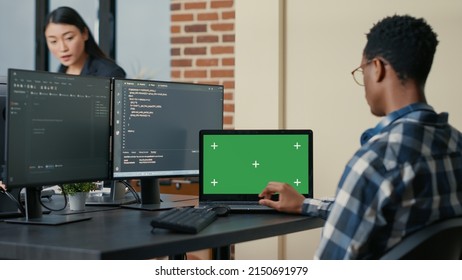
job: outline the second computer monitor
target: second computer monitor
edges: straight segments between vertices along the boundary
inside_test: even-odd
[[[188,176],[199,175],[199,130],[204,129],[223,129],[223,86],[188,83],[122,79],[114,79],[114,117],[113,124],[114,128],[113,143],[113,175],[115,179],[130,178],[137,178],[141,179],[165,177]],[[154,186],[142,186],[142,195],[143,197],[143,187],[149,188]],[[142,197],[145,202],[150,201]]]

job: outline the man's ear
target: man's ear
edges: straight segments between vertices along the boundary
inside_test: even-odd
[[[373,59],[372,63],[374,67],[375,80],[376,82],[380,82],[385,78],[386,72],[385,65],[380,59],[374,58],[376,59]]]

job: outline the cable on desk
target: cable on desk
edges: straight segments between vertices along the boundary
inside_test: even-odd
[[[120,180],[122,181],[118,181],[124,184],[133,195],[136,200],[136,202],[140,204],[141,203],[141,199],[140,197],[134,188],[127,182],[123,180]]]
[[[64,203],[63,207],[62,207],[58,209],[53,209],[47,206],[43,203],[41,199],[40,198],[40,202],[41,206],[42,206],[48,210],[53,211],[61,211],[65,209],[66,209],[68,203],[68,199],[63,187],[60,185],[58,185],[61,190],[61,194],[63,195],[64,199]],[[58,195],[55,191],[55,194],[53,195]]]
[[[21,213],[21,214],[25,215],[25,210],[23,206],[19,201],[19,198],[17,199],[10,193],[8,191],[4,191],[1,187],[0,189],[0,193],[5,195],[17,205],[18,209]],[[18,195],[19,197],[19,194]]]

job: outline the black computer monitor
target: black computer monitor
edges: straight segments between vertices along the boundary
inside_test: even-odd
[[[0,111],[1,115],[0,120],[0,168],[1,180],[4,181],[5,173],[4,175],[5,168],[4,170],[5,160],[5,136],[6,114],[6,109],[7,87],[7,77],[5,76],[0,76]]]
[[[75,182],[106,180],[110,178],[110,140],[111,102],[110,79],[87,76],[78,76],[44,72],[13,69],[9,69],[8,74],[7,135],[6,140],[6,178],[7,188],[26,188],[26,215],[25,219],[9,220],[13,222],[21,222],[39,224],[58,224],[76,221],[81,219],[70,215],[63,216],[55,215],[42,215],[40,201],[40,191],[42,186]]]
[[[0,180],[5,182],[5,137],[6,115],[6,109],[7,87],[7,76],[0,76],[0,111],[1,115],[0,120],[0,172],[1,176]],[[9,190],[10,195],[0,193],[0,219],[16,217],[20,217],[22,215],[18,208],[17,201],[13,201],[11,198],[18,199],[19,189]]]
[[[124,205],[124,207],[152,210],[171,208],[171,204],[161,203],[158,179],[168,177],[191,177],[199,175],[199,130],[212,128],[223,129],[223,117],[224,87],[220,85],[211,85],[187,83],[126,79],[113,79],[114,94],[113,147],[113,178],[140,179],[141,195],[141,204]]]

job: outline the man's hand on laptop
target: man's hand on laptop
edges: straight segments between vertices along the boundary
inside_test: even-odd
[[[259,197],[263,198],[259,202],[260,204],[268,206],[275,209],[279,211],[290,213],[301,213],[302,207],[305,197],[296,191],[293,187],[286,183],[276,182],[269,182],[265,189],[260,193]],[[279,193],[279,201],[273,201],[269,198],[275,193]]]

